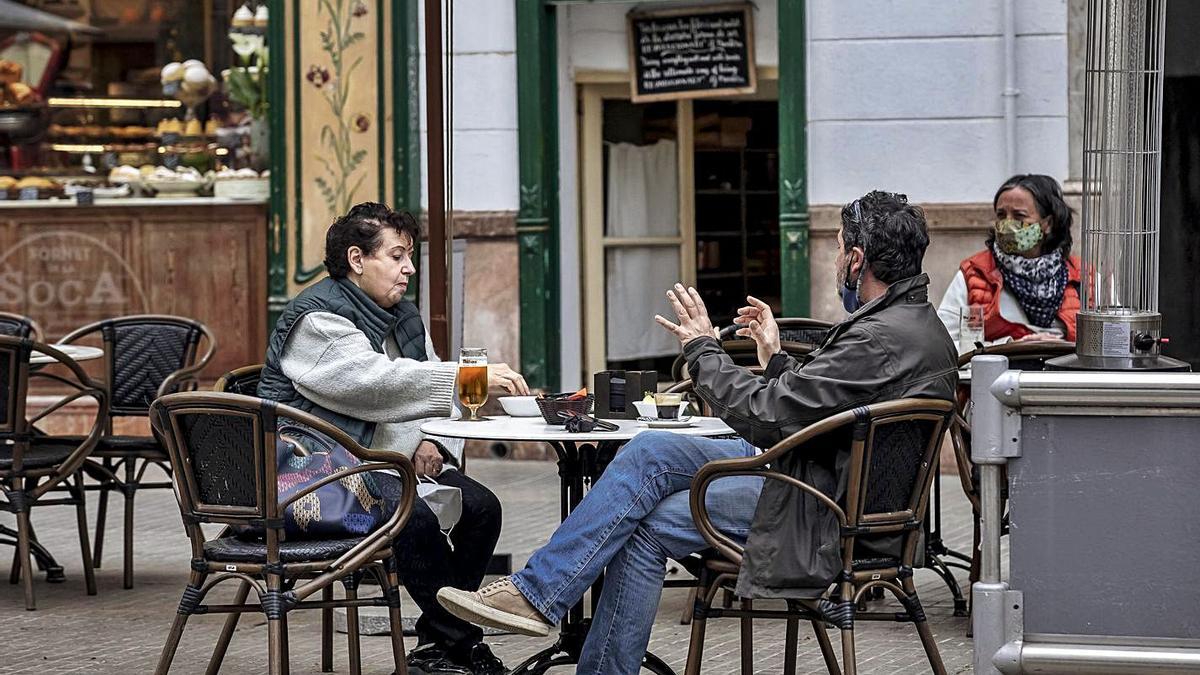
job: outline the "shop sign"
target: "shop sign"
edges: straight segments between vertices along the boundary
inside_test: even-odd
[[[122,315],[146,313],[149,307],[141,283],[125,260],[103,240],[76,232],[54,231],[32,235],[21,240],[0,256],[0,310],[28,315],[39,323],[50,340],[56,339],[87,323]]]
[[[627,21],[631,68],[631,97],[634,103],[725,95],[753,94],[756,90],[753,20],[752,5],[747,3],[658,10],[634,11],[629,13]]]

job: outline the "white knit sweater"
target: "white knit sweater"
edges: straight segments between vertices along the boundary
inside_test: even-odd
[[[429,419],[461,416],[455,405],[457,362],[441,362],[426,335],[427,362],[402,357],[393,336],[388,336],[384,343],[384,355],[374,351],[366,335],[347,319],[333,313],[313,312],[301,318],[290,334],[281,354],[281,368],[300,394],[321,406],[338,413],[377,424],[371,448],[398,451],[411,458],[424,436],[418,428]],[[437,442],[461,461],[462,440],[438,438]]]

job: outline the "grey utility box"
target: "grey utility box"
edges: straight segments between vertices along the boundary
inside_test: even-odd
[[[1003,357],[978,357],[973,363],[972,456],[980,466],[983,521],[981,581],[974,590],[975,673],[1137,673],[1200,672],[1200,585],[1194,580],[1200,565],[1200,374],[1131,372],[1009,372]],[[1009,565],[1008,582],[1000,578],[1000,468],[1008,469]]]

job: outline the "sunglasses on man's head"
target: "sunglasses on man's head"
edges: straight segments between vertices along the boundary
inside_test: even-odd
[[[589,433],[593,431],[616,431],[620,428],[612,423],[597,419],[587,414],[573,411],[559,411],[558,416],[565,420],[564,428],[571,433]]]

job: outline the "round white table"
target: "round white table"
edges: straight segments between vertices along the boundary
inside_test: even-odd
[[[101,358],[104,354],[104,349],[82,345],[66,344],[68,345],[48,345],[75,361],[83,361]],[[31,365],[44,365],[58,363],[57,359],[49,355],[33,350],[29,361]]]
[[[632,420],[605,420],[619,425],[618,431],[568,432],[560,425],[547,425],[541,417],[516,418],[505,416],[494,416],[482,421],[470,421],[443,419],[425,423],[420,427],[423,433],[433,436],[479,440],[544,442],[553,448],[557,456],[560,480],[560,517],[564,520],[579,503],[588,488],[598,479],[621,446],[639,434],[652,429],[647,424]],[[559,639],[551,646],[538,652],[511,671],[511,675],[542,673],[553,667],[577,664],[591,621],[584,613],[583,601],[571,608],[561,624]],[[658,429],[682,435],[712,437],[732,435],[734,431],[718,418],[693,416],[694,426]],[[674,670],[657,656],[647,651],[641,667],[659,675],[674,675]],[[591,610],[593,614],[599,599],[603,581],[601,576],[592,587]]]
[[[420,427],[423,433],[434,436],[479,440],[543,442],[551,443],[565,441],[578,443],[587,442],[628,441],[638,434],[651,429],[647,424],[633,420],[605,420],[618,425],[618,431],[595,431],[587,433],[573,433],[566,431],[562,425],[547,425],[541,417],[522,417],[492,416],[483,421],[474,422],[454,419],[441,419],[425,423]],[[733,430],[718,418],[694,416],[691,420],[695,426],[654,429],[691,436],[719,436],[733,434]]]

